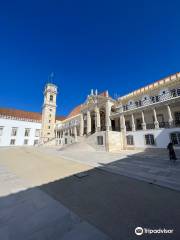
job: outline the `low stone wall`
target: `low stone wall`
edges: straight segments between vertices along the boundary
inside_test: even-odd
[[[105,135],[105,131],[100,131],[102,132],[97,132],[87,137],[86,137],[85,141],[94,148],[99,151],[106,151],[106,142],[105,138],[106,139]],[[97,137],[99,136],[103,137],[103,143],[102,145],[98,145],[98,142]]]
[[[122,134],[121,132],[111,131],[107,131],[106,134],[106,145],[107,151],[112,152],[118,152],[122,150],[123,148],[123,143]]]

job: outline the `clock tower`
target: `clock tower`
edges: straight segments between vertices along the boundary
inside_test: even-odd
[[[56,119],[55,120],[56,114],[56,106],[57,108],[56,102],[57,90],[57,86],[51,83],[47,83],[44,90],[44,101],[42,109],[42,124],[41,141],[42,143],[51,142],[52,142],[55,137],[55,133],[54,131],[55,127],[55,123]]]

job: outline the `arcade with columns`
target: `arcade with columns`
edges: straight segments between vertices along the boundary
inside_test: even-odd
[[[71,112],[68,118],[63,121],[56,124],[55,132],[57,141],[55,142],[58,144],[66,144],[78,141],[78,137],[89,136],[96,133],[103,131],[108,131],[112,129],[111,119],[110,118],[111,112],[111,108],[114,104],[114,100],[109,96],[108,91],[98,94],[97,89],[95,92],[91,89],[91,94],[87,96],[87,98],[84,104],[80,105]]]

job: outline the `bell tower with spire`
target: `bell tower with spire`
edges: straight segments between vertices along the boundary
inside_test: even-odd
[[[44,143],[49,142],[49,143],[54,139],[55,135],[54,128],[55,130],[55,124],[56,118],[55,120],[56,114],[56,107],[57,107],[56,103],[57,91],[57,87],[56,85],[52,83],[47,83],[44,90],[44,101],[42,109],[42,125],[41,138],[41,142]],[[51,82],[52,82],[52,73],[49,80]]]

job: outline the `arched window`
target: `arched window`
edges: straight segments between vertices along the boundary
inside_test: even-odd
[[[127,145],[134,145],[134,142],[133,135],[128,135],[127,137],[126,135]]]
[[[50,101],[53,101],[53,95],[50,95]]]
[[[172,132],[171,134],[170,132],[170,137],[173,144],[176,145],[180,145],[180,132]]]
[[[145,144],[148,145],[155,145],[155,141],[154,136],[153,134],[146,134],[145,137]]]

